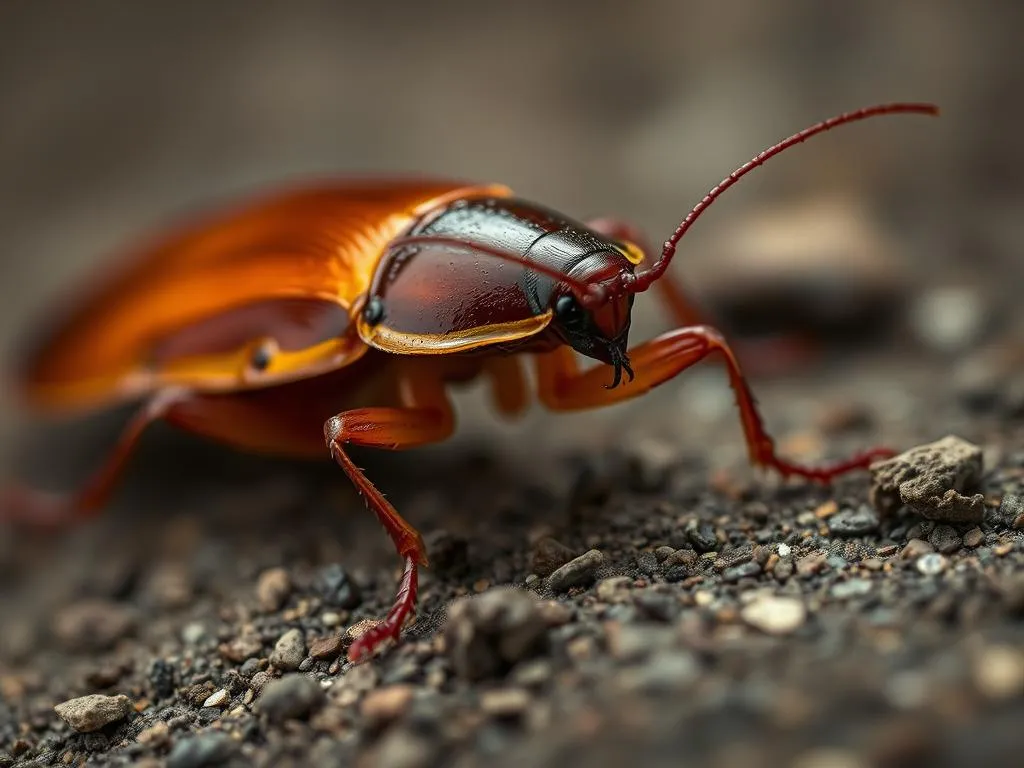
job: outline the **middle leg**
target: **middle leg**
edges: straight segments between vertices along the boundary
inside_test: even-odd
[[[400,450],[442,441],[454,430],[454,416],[440,378],[429,373],[414,376],[403,374],[400,383],[401,407],[372,407],[345,411],[329,419],[324,426],[325,439],[332,456],[344,471],[387,532],[405,566],[394,604],[382,622],[359,637],[350,648],[348,656],[352,662],[368,657],[386,638],[398,638],[405,622],[415,606],[418,583],[418,566],[428,564],[424,543],[418,531],[400,516],[394,507],[354,463],[345,450],[348,445],[367,446],[389,450]]]

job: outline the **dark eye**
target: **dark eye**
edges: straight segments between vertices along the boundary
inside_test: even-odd
[[[583,310],[573,295],[563,295],[556,300],[555,307],[555,313],[558,320],[564,324],[572,324],[580,321],[583,316]]]

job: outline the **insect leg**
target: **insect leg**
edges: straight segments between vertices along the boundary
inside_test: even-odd
[[[89,519],[97,514],[110,497],[146,427],[166,415],[171,408],[188,396],[189,392],[179,389],[168,389],[157,392],[136,412],[126,426],[106,460],[78,491],[70,494],[49,493],[17,485],[5,489],[0,497],[0,520],[38,527],[58,526]]]
[[[745,361],[746,369],[756,374],[767,374],[789,371],[795,366],[808,361],[816,355],[816,346],[808,335],[791,334],[781,337],[745,340],[737,344],[736,356]],[[679,279],[668,271],[655,282],[653,287],[660,301],[669,314],[675,325],[685,327],[709,324],[709,318],[689,294]],[[653,253],[644,235],[632,224],[612,218],[602,218],[586,222],[588,227],[613,240],[630,242],[640,248],[646,256]]]
[[[571,350],[567,346],[537,358],[539,398],[552,411],[567,411],[601,407],[637,397],[670,380],[713,353],[719,353],[724,359],[731,385],[734,390],[751,462],[756,465],[772,468],[784,476],[794,475],[825,483],[846,472],[866,468],[875,460],[893,455],[892,450],[881,448],[869,450],[832,465],[816,467],[794,463],[777,455],[773,440],[766,430],[751,391],[734,353],[718,331],[708,326],[694,326],[675,330],[640,345],[628,353],[635,375],[634,380],[614,389],[607,389],[609,374],[607,366],[597,366],[581,371]]]
[[[404,571],[394,604],[382,622],[358,638],[349,650],[349,659],[355,661],[365,658],[383,641],[389,637],[398,638],[406,618],[415,606],[418,581],[417,565],[428,565],[425,547],[419,532],[406,521],[349,457],[345,450],[346,445],[360,445],[392,450],[399,450],[441,441],[450,435],[454,428],[454,416],[438,382],[415,379],[403,381],[403,399],[408,406],[398,408],[376,407],[345,411],[329,419],[324,426],[325,439],[332,456],[345,472],[367,504],[384,527],[404,562]]]

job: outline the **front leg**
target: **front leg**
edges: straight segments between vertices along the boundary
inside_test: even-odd
[[[817,356],[820,351],[809,333],[793,333],[774,337],[740,340],[737,344],[737,356],[745,361],[748,370],[756,374],[771,375],[777,373],[785,373]],[[652,286],[660,302],[676,326],[688,327],[704,325],[711,322],[706,313],[692,297],[680,280],[668,271]],[[633,244],[649,259],[655,254],[646,239],[635,226],[627,222],[612,218],[599,218],[587,222],[588,227],[610,239]]]
[[[356,639],[349,651],[349,660],[357,661],[369,656],[380,643],[389,638],[398,638],[406,619],[415,606],[418,582],[417,566],[428,564],[424,543],[418,531],[403,518],[344,451],[348,444],[395,450],[400,450],[442,441],[454,430],[454,419],[451,407],[444,394],[441,382],[431,377],[408,376],[401,381],[403,407],[377,407],[349,410],[332,417],[324,425],[325,440],[332,456],[345,472],[370,509],[382,524],[404,561],[404,571],[394,604],[382,622]]]
[[[609,376],[608,367],[600,365],[580,371],[572,350],[566,346],[538,358],[537,368],[539,397],[546,407],[554,411],[568,411],[603,407],[637,397],[670,380],[714,352],[722,355],[736,399],[751,462],[756,465],[773,468],[784,476],[794,475],[826,483],[847,472],[865,468],[878,459],[892,456],[894,452],[883,448],[867,451],[830,466],[818,467],[803,466],[778,456],[772,439],[765,429],[750,388],[731,349],[718,331],[708,326],[693,326],[672,331],[630,350],[629,356],[635,376],[633,381],[613,389],[606,388]]]

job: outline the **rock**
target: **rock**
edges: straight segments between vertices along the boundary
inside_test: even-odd
[[[943,572],[946,567],[946,558],[942,555],[934,552],[925,554],[918,558],[915,564],[918,571],[922,574],[928,576],[934,576]]]
[[[604,555],[598,550],[592,549],[562,566],[548,576],[548,583],[553,591],[562,592],[577,586],[583,586],[593,581],[597,570],[604,564]]]
[[[865,535],[873,532],[878,529],[880,522],[878,514],[867,505],[861,505],[857,510],[844,510],[831,517],[828,521],[829,530],[834,536],[847,537],[853,537]]]
[[[921,539],[915,538],[911,538],[900,552],[900,559],[905,560],[914,560],[928,553],[934,552],[933,547],[927,542]]]
[[[227,705],[230,701],[230,695],[228,691],[222,688],[216,691],[204,700],[202,706],[205,707],[214,707],[221,708]]]
[[[1001,500],[998,510],[998,515],[1000,519],[1005,525],[1018,529],[1021,527],[1018,522],[1024,515],[1024,497],[1013,494],[1004,494]]]
[[[264,715],[272,722],[278,723],[293,719],[302,719],[319,710],[323,705],[326,699],[324,692],[318,683],[306,675],[293,673],[268,683],[256,703],[255,711],[259,714]]]
[[[985,540],[985,536],[982,530],[978,527],[974,527],[965,533],[962,540],[964,546],[971,548],[975,548],[981,545]]]
[[[571,549],[551,537],[543,537],[536,542],[533,548],[531,566],[533,572],[542,577],[546,577],[573,559],[576,555]]]
[[[174,693],[176,676],[174,667],[170,663],[163,659],[158,658],[153,660],[149,667],[148,676],[149,682],[151,686],[153,696],[157,699],[169,698]]]
[[[718,540],[713,526],[709,524],[705,523],[698,524],[695,522],[687,527],[687,536],[697,552],[704,553],[714,551],[718,546]]]
[[[337,564],[332,564],[318,570],[316,581],[316,588],[325,606],[343,610],[351,610],[359,606],[362,601],[362,595],[359,587],[343,567]]]
[[[167,759],[167,768],[209,768],[227,763],[239,750],[239,743],[225,732],[208,731],[197,735],[183,738],[175,743]]]
[[[279,610],[283,607],[291,593],[293,587],[289,573],[283,568],[278,567],[263,571],[258,578],[256,590],[260,608],[265,612],[273,612]]]
[[[531,703],[531,696],[527,690],[520,688],[505,688],[485,691],[480,698],[480,710],[491,717],[500,718],[512,718],[521,716],[529,707]]]
[[[1024,655],[1019,648],[1007,646],[991,646],[983,649],[976,657],[973,664],[975,685],[981,694],[992,700],[1008,700],[1024,696]]]
[[[92,694],[68,700],[56,705],[53,710],[69,725],[80,733],[88,733],[98,730],[111,723],[124,719],[133,709],[132,701],[125,695],[108,696],[96,694]]]
[[[893,458],[874,464],[871,469],[873,480],[871,495],[873,505],[882,514],[889,514],[904,504],[927,519],[945,522],[981,522],[984,517],[984,498],[981,493],[966,498],[961,492],[978,484],[982,473],[983,461],[981,448],[954,436],[948,436],[938,441],[914,448]]]
[[[937,552],[944,554],[950,554],[960,549],[963,543],[963,541],[958,533],[952,526],[946,525],[937,525],[929,537],[929,543],[934,547]]]
[[[815,198],[810,202],[775,205],[743,217],[708,255],[707,259],[690,266],[695,280],[702,285],[703,300],[729,331],[742,334],[775,334],[812,329],[822,337],[860,337],[893,321],[909,281],[909,271],[902,266],[897,243],[875,225],[876,220],[859,201],[843,197]]]
[[[316,660],[330,660],[336,658],[341,652],[344,647],[345,639],[340,633],[326,637],[317,639],[312,642],[309,647],[309,656]]]
[[[822,551],[817,551],[807,554],[796,561],[795,568],[798,575],[805,577],[818,573],[827,567],[827,553]]]
[[[975,289],[956,286],[931,289],[914,303],[910,312],[911,326],[923,342],[936,351],[946,353],[962,351],[978,338],[988,319],[984,300]]]
[[[306,648],[304,635],[301,629],[293,628],[282,635],[278,640],[270,656],[270,663],[279,670],[290,671],[296,670],[306,656]]]
[[[413,699],[414,693],[413,686],[406,684],[396,684],[378,688],[367,693],[363,700],[360,708],[362,715],[375,724],[382,724],[395,720],[407,710]]]
[[[111,601],[100,599],[83,599],[61,609],[55,615],[52,624],[53,633],[59,642],[70,651],[96,651],[107,650],[114,646],[116,642],[132,633],[136,627],[137,619],[135,612],[128,607]]]
[[[755,599],[741,610],[741,617],[747,624],[768,634],[777,635],[785,635],[791,633],[803,625],[806,618],[806,609],[803,602],[799,599],[779,596],[762,596]]]
[[[258,632],[250,625],[246,625],[238,636],[218,646],[218,652],[227,660],[240,663],[252,657],[258,656],[262,651],[262,640]]]
[[[514,588],[494,588],[480,595],[462,598],[451,604],[444,630],[447,652],[456,675],[467,680],[478,680],[502,676],[518,662],[540,654],[547,646],[547,626],[536,598],[525,590]]]
[[[831,587],[830,592],[832,596],[838,599],[845,599],[867,595],[872,591],[873,587],[872,582],[866,579],[849,579],[851,580],[837,582]]]
[[[622,602],[628,599],[633,583],[633,579],[627,576],[617,576],[604,579],[598,582],[595,591],[599,600],[610,603]]]

